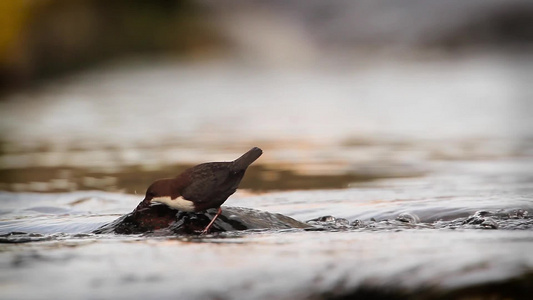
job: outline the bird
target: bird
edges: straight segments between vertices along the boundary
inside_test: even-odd
[[[189,212],[199,212],[214,208],[218,208],[217,213],[201,233],[206,234],[209,230],[215,221],[222,212],[221,206],[237,189],[248,167],[262,155],[263,151],[259,147],[254,147],[248,151],[234,161],[226,162],[213,162],[203,163],[187,169],[177,176],[173,178],[168,178],[156,180],[147,188],[145,197],[136,209],[137,210],[147,209],[152,203],[162,203],[173,209]]]

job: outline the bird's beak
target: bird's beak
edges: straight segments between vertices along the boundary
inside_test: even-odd
[[[140,202],[135,210],[137,211],[141,211],[146,209],[150,206],[151,202],[151,199],[145,198]]]

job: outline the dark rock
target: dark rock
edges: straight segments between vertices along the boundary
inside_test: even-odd
[[[179,211],[172,209],[165,205],[154,205],[144,210],[138,210],[123,216],[114,221],[99,228],[94,233],[138,234],[159,231],[166,231],[170,234],[199,234],[207,225],[216,213],[216,209],[211,209],[200,213]],[[307,228],[311,226],[286,216],[247,208],[233,207],[223,207],[221,214],[210,229],[210,233],[252,229],[276,229]]]

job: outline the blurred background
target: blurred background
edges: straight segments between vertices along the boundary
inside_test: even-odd
[[[255,145],[266,152],[250,170],[241,187],[257,191],[348,187],[352,183],[383,178],[420,176],[432,171],[432,162],[446,160],[495,160],[533,155],[532,115],[533,50],[533,2],[526,0],[465,0],[251,1],[192,1],[14,0],[0,2],[0,190],[42,192],[93,190],[141,193],[152,179],[175,175],[182,169],[200,162],[231,160]]]

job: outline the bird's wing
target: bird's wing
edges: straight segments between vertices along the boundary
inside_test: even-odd
[[[215,164],[212,163],[208,164],[203,164],[193,168],[188,175],[190,176],[191,183],[182,190],[181,195],[186,199],[197,202],[204,202],[209,200],[214,195],[221,192],[221,189],[224,189],[225,183],[231,174],[231,171],[227,163],[217,163]]]

